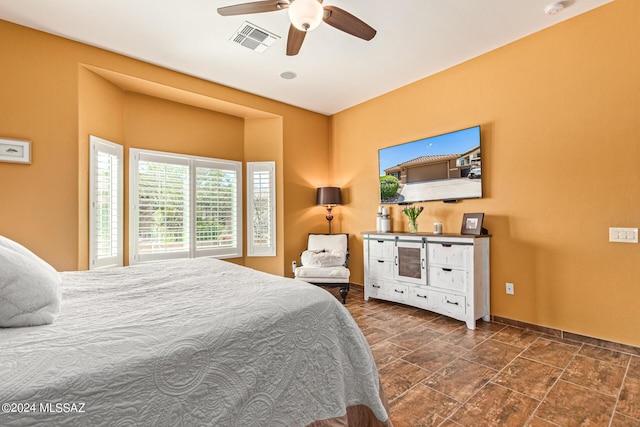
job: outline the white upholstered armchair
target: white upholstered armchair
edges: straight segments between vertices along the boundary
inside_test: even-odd
[[[301,253],[301,260],[300,266],[295,267],[294,272],[295,278],[320,286],[333,287],[340,287],[340,293],[343,304],[346,303],[346,298],[349,291],[349,282],[350,272],[348,268],[348,261],[349,255],[348,248],[349,234],[309,234],[308,238],[307,249]]]

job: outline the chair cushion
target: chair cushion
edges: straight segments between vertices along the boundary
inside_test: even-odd
[[[325,267],[307,267],[303,266],[295,268],[295,278],[298,279],[313,283],[349,283],[350,272],[349,269],[343,266]]]
[[[343,266],[346,261],[346,252],[341,250],[332,250],[324,251],[306,250],[301,255],[301,265],[308,267],[322,267]]]
[[[309,234],[308,239],[307,250],[318,251],[325,250],[340,250],[346,253],[348,250],[348,234],[331,234],[327,235],[323,234]]]

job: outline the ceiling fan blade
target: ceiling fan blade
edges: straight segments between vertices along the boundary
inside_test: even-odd
[[[294,56],[298,54],[303,42],[306,35],[306,31],[301,31],[292,25],[290,25],[287,41],[287,45],[286,52],[287,56]]]
[[[276,11],[285,9],[289,7],[289,2],[286,0],[266,0],[264,1],[260,1],[240,4],[223,7],[217,9],[218,13],[223,16],[259,13]]]
[[[328,24],[338,29],[354,36],[369,41],[376,35],[376,30],[358,18],[349,13],[344,10],[334,6],[325,6],[324,8],[325,14],[323,20]]]

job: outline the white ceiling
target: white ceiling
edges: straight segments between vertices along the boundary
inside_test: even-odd
[[[338,6],[363,20],[377,30],[376,38],[367,42],[344,33],[324,23],[307,35],[299,55],[292,57],[285,56],[286,38],[289,26],[288,13],[284,11],[247,15],[222,17],[215,11],[218,7],[247,2],[247,0],[0,0],[0,18],[12,22],[98,47],[224,85],[324,114],[335,113],[440,71],[612,1],[608,0],[568,0],[570,6],[555,16],[545,16],[544,9],[552,0],[324,0],[324,5]],[[228,40],[245,20],[281,36],[265,53],[258,53]],[[281,79],[280,73],[294,71],[298,78],[291,80]]]

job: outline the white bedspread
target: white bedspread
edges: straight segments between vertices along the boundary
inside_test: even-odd
[[[346,309],[329,293],[312,285],[259,272],[210,258],[200,258],[97,271],[62,273],[62,309],[54,325],[0,330],[0,404],[14,402],[13,409],[44,410],[48,413],[0,413],[0,425],[165,426],[301,426],[316,421],[344,415],[346,406],[361,404],[370,407],[379,420],[387,420],[387,415],[379,397],[379,381],[372,355],[364,337]]]

